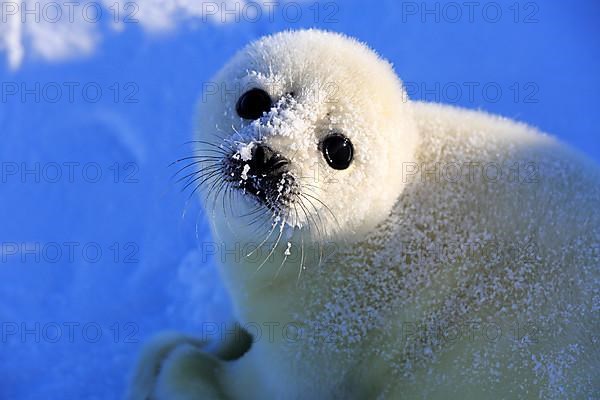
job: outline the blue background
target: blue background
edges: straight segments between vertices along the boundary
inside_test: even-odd
[[[58,182],[4,174],[0,186],[0,243],[27,245],[72,242],[79,244],[72,260],[64,254],[56,263],[51,258],[4,254],[0,264],[0,399],[119,398],[140,344],[154,333],[167,328],[195,332],[206,322],[229,321],[230,307],[211,258],[202,253],[199,243],[210,240],[200,206],[169,179],[175,171],[167,164],[190,151],[184,143],[193,137],[193,112],[204,83],[245,43],[262,35],[290,28],[317,27],[356,36],[392,62],[399,76],[407,82],[413,98],[445,102],[496,113],[532,124],[600,160],[598,97],[600,90],[600,4],[596,1],[563,1],[517,2],[520,12],[515,22],[514,2],[495,2],[504,14],[495,24],[495,9],[476,7],[472,22],[465,7],[457,23],[455,9],[440,7],[438,16],[409,13],[418,2],[382,1],[370,4],[359,0],[317,4],[321,12],[317,18],[313,1],[302,4],[302,20],[295,22],[275,11],[275,20],[222,24],[182,22],[178,29],[164,34],[152,34],[133,24],[120,34],[104,28],[102,41],[93,55],[63,63],[48,63],[30,56],[16,72],[0,66],[1,81],[29,84],[55,82],[99,83],[105,93],[97,103],[84,100],[79,90],[73,103],[65,96],[56,104],[11,96],[0,104],[0,158],[5,168],[59,165],[79,163],[72,183],[64,175]],[[104,251],[98,262],[81,254],[81,247],[92,242]],[[90,182],[95,173],[81,169],[92,162],[102,170],[100,182]],[[125,103],[126,83],[134,83],[136,103]],[[116,83],[123,91],[116,103],[109,88]],[[56,331],[54,323],[61,327],[59,340],[52,344]],[[76,324],[72,341],[66,323]],[[469,97],[468,85],[476,85],[473,98]],[[428,9],[434,9],[436,2],[426,2]],[[115,260],[114,243],[121,250]],[[98,326],[103,336],[96,340]]]

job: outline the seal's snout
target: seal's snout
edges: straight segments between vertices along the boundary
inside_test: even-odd
[[[289,171],[289,160],[269,147],[263,144],[257,144],[252,150],[251,158],[248,162],[251,171],[258,176],[271,177],[278,177]]]
[[[264,143],[254,141],[240,147],[227,159],[224,170],[226,179],[235,187],[242,190],[244,194],[249,194],[271,209],[280,209],[290,202],[296,193],[295,179],[290,171],[291,163],[288,159]]]

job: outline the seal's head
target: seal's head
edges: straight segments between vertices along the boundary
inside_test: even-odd
[[[417,140],[416,129],[405,91],[390,65],[363,44],[342,35],[315,30],[282,32],[260,39],[242,50],[205,86],[200,108],[197,154],[201,167],[195,176],[206,199],[208,211],[222,208],[241,227],[267,221],[295,229],[303,229],[317,240],[339,240],[360,238],[386,217],[402,190],[402,163],[413,161]],[[215,219],[222,213],[213,212]]]

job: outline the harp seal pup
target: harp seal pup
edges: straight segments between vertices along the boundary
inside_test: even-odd
[[[600,249],[600,174],[597,166],[575,151],[528,126],[504,118],[448,106],[410,101],[392,67],[363,44],[342,35],[315,30],[282,32],[251,43],[234,57],[213,80],[218,88],[200,102],[196,159],[186,167],[185,181],[201,193],[216,244],[227,250],[218,253],[222,276],[231,295],[239,324],[214,340],[175,333],[163,334],[146,346],[134,375],[129,398],[139,400],[301,398],[388,399],[591,398],[600,394],[600,353],[598,343],[600,299],[598,280]]]

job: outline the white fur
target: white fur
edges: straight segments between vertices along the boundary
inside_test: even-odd
[[[351,39],[336,34],[311,30],[294,33],[283,33],[258,40],[237,54],[213,80],[221,89],[218,94],[205,96],[206,100],[201,106],[198,121],[201,138],[221,145],[225,136],[237,142],[247,143],[260,137],[268,144],[291,159],[293,174],[303,178],[302,183],[314,184],[311,194],[320,198],[331,210],[337,219],[323,235],[340,237],[364,235],[388,214],[402,188],[402,183],[398,174],[402,162],[412,161],[417,141],[417,133],[404,90],[389,64],[381,59],[365,46]],[[293,104],[290,108],[273,107],[269,124],[250,123],[238,117],[234,106],[242,92],[255,87],[266,89],[276,101],[289,92],[295,92]],[[342,132],[351,139],[356,150],[355,160],[348,170],[334,171],[326,163],[317,147],[318,141],[332,131]],[[322,214],[322,218],[331,218],[321,204],[315,203],[316,212]],[[289,215],[289,225],[301,225],[307,222],[301,214],[299,221],[290,222],[296,215]],[[364,191],[377,192],[378,196],[360,196]]]
[[[599,295],[598,278],[600,231],[600,175],[596,166],[560,143],[522,124],[486,114],[439,105],[409,102],[390,65],[358,42],[340,35],[311,30],[283,33],[261,39],[241,51],[215,78],[215,82],[240,89],[229,96],[209,96],[200,109],[199,136],[219,146],[229,139],[246,145],[260,138],[290,159],[295,176],[308,176],[317,165],[320,178],[309,181],[313,192],[329,209],[316,203],[309,217],[287,214],[275,224],[273,237],[258,250],[258,259],[240,253],[241,262],[224,261],[221,269],[241,324],[280,324],[274,340],[256,339],[249,351],[236,361],[224,361],[183,339],[175,349],[169,344],[151,348],[138,367],[143,370],[163,359],[157,378],[139,371],[131,399],[140,399],[152,392],[152,399],[249,398],[416,398],[439,399],[522,398],[592,398],[599,387],[600,356],[597,349]],[[269,114],[270,124],[247,123],[235,116],[235,101],[246,88],[264,87],[275,100],[293,91],[296,99],[291,108],[274,107]],[[221,208],[221,199],[208,197],[206,206],[215,238],[233,249],[236,242],[257,242],[257,235],[248,228],[249,218],[236,218]],[[330,130],[340,131],[352,139],[357,155],[350,169],[331,175],[316,144]],[[332,81],[337,90],[329,99],[305,97],[303,89],[319,86]],[[500,340],[482,339],[476,324],[501,328]],[[241,192],[233,205],[240,214],[257,204]],[[448,340],[449,329],[468,324],[470,336]],[[476,166],[500,169],[505,175],[494,181]],[[457,165],[470,168],[458,178],[443,174]],[[301,336],[291,341],[282,327],[299,327]],[[327,241],[335,244],[335,252],[322,251]],[[258,235],[258,243],[268,234],[269,229]],[[211,148],[200,144],[199,151]]]

